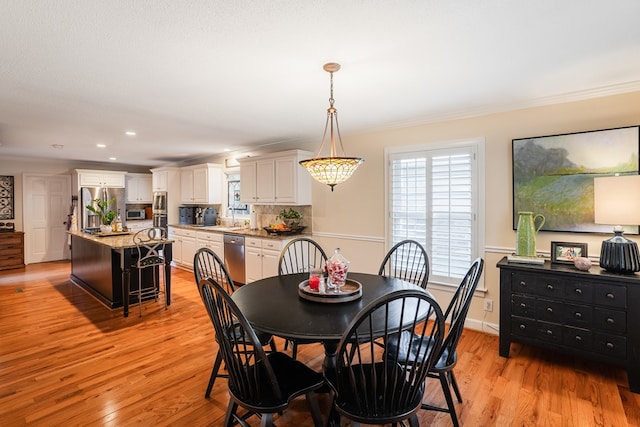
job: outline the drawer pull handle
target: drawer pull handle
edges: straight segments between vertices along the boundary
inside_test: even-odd
[[[553,313],[553,309],[551,307],[547,307],[546,311],[549,313]]]
[[[553,285],[549,284],[547,284],[547,289],[550,290],[554,290],[554,289]]]
[[[611,342],[607,342],[606,345],[607,349],[614,349],[615,347],[616,346],[612,343]]]
[[[526,287],[526,283],[525,281],[521,281],[520,284],[521,287]]]
[[[553,331],[549,330],[548,331],[547,329],[546,334],[550,336],[553,335]]]
[[[575,291],[576,294],[581,295],[582,293],[582,289],[578,288],[576,288]]]
[[[614,294],[610,293],[607,293],[606,296],[608,299],[615,299],[615,298]]]
[[[575,318],[581,319],[582,318],[582,314],[579,312],[575,312],[574,314]]]
[[[581,342],[582,340],[581,336],[575,336],[575,341],[577,342]]]
[[[526,328],[527,327],[523,324],[520,324],[519,327],[520,330],[525,330]]]
[[[615,323],[614,319],[610,318],[607,318],[606,321],[608,324],[613,324]]]
[[[525,303],[521,303],[520,306],[522,309],[526,309],[526,307],[527,307]]]

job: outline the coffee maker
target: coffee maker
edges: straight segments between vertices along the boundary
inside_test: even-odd
[[[194,224],[200,226],[204,226],[204,208],[199,207],[195,207],[194,210]]]

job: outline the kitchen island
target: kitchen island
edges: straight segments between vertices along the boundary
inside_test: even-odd
[[[129,289],[138,289],[138,274],[130,275],[137,256],[137,250],[133,240],[133,234],[100,237],[79,231],[69,231],[71,238],[71,281],[88,292],[109,308],[113,309],[123,307],[124,316],[128,317],[130,299],[122,297],[129,294]],[[171,273],[170,263],[172,259],[172,240],[168,240],[165,249],[165,276],[167,305],[170,305]],[[143,272],[143,283],[151,283],[152,277],[151,268]]]

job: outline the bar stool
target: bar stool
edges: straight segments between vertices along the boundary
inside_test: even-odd
[[[138,231],[133,237],[133,241],[136,246],[137,252],[137,258],[133,268],[137,269],[138,273],[138,284],[137,289],[130,289],[127,297],[136,296],[138,301],[139,309],[139,317],[142,317],[142,301],[152,298],[156,301],[161,293],[165,293],[165,309],[167,309],[165,271],[166,267],[165,260],[164,251],[167,238],[167,234],[165,228],[153,227]],[[149,268],[150,272],[142,273]],[[161,282],[163,282],[164,289],[161,288]],[[146,279],[143,283],[143,278]]]

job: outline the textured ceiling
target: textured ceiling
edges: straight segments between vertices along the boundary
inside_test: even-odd
[[[593,94],[640,89],[640,0],[522,0],[316,1],[186,0],[4,0],[0,2],[0,157],[47,157],[101,162],[114,155],[117,163],[154,166],[222,153],[224,149],[243,152],[265,144],[320,141],[328,103],[329,77],[321,65],[331,61],[343,65],[334,78],[335,105],[339,112],[343,140],[352,132],[531,105]],[[133,138],[123,135],[130,128],[139,134]],[[96,143],[107,144],[107,149],[96,149]]]

